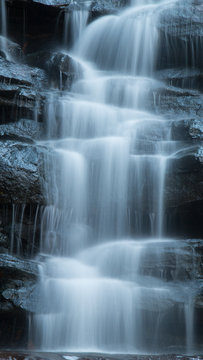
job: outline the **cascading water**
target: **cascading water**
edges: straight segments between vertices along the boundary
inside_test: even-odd
[[[83,31],[87,24],[89,12],[88,9],[88,4],[84,3],[82,7],[74,1],[69,5],[68,10],[65,14],[64,29],[64,42],[66,45],[71,42],[73,44],[79,39],[82,34]],[[72,38],[69,38],[69,34],[70,36]]]
[[[48,143],[53,154],[52,161],[47,161],[48,196],[50,204],[45,210],[42,218],[41,249],[44,259],[41,269],[41,295],[47,312],[35,316],[35,343],[38,348],[56,350],[110,352],[156,352],[176,346],[178,337],[182,330],[176,321],[179,317],[181,325],[185,323],[187,352],[192,350],[193,315],[191,298],[186,296],[188,287],[180,286],[177,273],[168,275],[165,269],[160,273],[156,265],[165,261],[166,253],[176,252],[175,263],[180,260],[183,249],[175,240],[164,239],[164,186],[167,163],[177,149],[177,143],[170,141],[170,121],[149,111],[148,104],[155,110],[157,89],[164,85],[152,78],[158,45],[157,18],[162,7],[171,5],[172,1],[153,2],[147,1],[132,1],[130,8],[116,15],[103,17],[88,26],[73,47],[71,56],[80,64],[81,72],[80,77],[73,84],[71,91],[58,96],[51,94],[48,103]]]

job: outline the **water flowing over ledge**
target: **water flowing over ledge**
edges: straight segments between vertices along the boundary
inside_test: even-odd
[[[49,143],[53,151],[53,164],[46,172],[49,179],[47,194],[51,205],[46,208],[42,219],[41,250],[45,257],[45,262],[41,267],[41,295],[48,312],[35,316],[33,321],[36,335],[32,335],[36,346],[44,350],[61,350],[95,352],[138,353],[160,351],[167,344],[175,347],[174,340],[182,330],[175,324],[177,315],[185,325],[185,349],[189,354],[194,347],[193,334],[194,321],[193,296],[187,293],[192,281],[179,285],[169,280],[164,274],[151,274],[150,270],[142,272],[142,263],[153,256],[160,264],[163,250],[168,243],[164,237],[164,186],[168,164],[180,150],[171,138],[171,131],[164,116],[148,111],[146,105],[152,93],[154,109],[157,105],[156,92],[162,85],[153,76],[156,60],[159,39],[157,26],[160,11],[173,5],[174,1],[153,2],[132,2],[130,8],[115,15],[103,17],[81,31],[80,26],[85,27],[87,16],[86,12],[74,15],[65,22],[79,31],[70,55],[80,66],[75,69],[78,73],[70,91],[54,98],[50,95],[47,108],[47,131]],[[148,127],[157,123],[163,129],[159,140],[152,141],[148,135]],[[173,333],[174,339],[166,341],[167,331]],[[129,225],[129,221],[133,223],[134,234]],[[174,248],[177,257],[179,250]],[[147,235],[149,240],[141,239]]]

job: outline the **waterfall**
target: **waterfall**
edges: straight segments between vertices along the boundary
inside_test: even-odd
[[[135,75],[151,75],[156,58],[156,51],[158,40],[156,25],[156,5],[149,5],[144,7],[135,7],[131,8],[120,15],[115,15],[103,17],[89,26],[81,40],[76,46],[76,51],[80,56],[85,57],[89,60],[94,62],[102,69],[115,71],[119,71],[123,73]]]
[[[130,7],[114,15],[104,16],[85,27],[87,16],[79,12],[68,14],[65,22],[72,30],[71,58],[76,59],[82,69],[79,76],[73,83],[71,90],[48,95],[47,104],[47,142],[53,160],[47,159],[47,195],[49,203],[42,215],[41,250],[44,260],[40,268],[40,292],[46,312],[34,316],[35,340],[36,347],[44,350],[89,352],[141,353],[162,351],[169,348],[175,349],[180,332],[176,319],[180,319],[185,325],[187,341],[187,352],[193,348],[193,311],[191,299],[184,297],[184,292],[173,274],[167,275],[167,254],[177,253],[177,263],[180,256],[178,243],[173,239],[164,239],[164,187],[168,163],[177,149],[177,144],[171,140],[170,123],[164,116],[156,113],[156,97],[158,89],[163,85],[153,77],[159,39],[157,23],[161,9],[174,1],[131,1]],[[164,264],[160,272],[157,264]]]
[[[82,33],[85,28],[87,24],[89,13],[88,8],[88,4],[84,4],[83,7],[75,2],[72,2],[69,6],[67,10],[69,10],[65,13],[64,28],[64,43],[66,46],[69,42],[73,44],[81,37]]]

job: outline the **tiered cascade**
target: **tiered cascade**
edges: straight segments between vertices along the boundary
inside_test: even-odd
[[[180,283],[179,270],[169,274],[166,265],[160,271],[158,264],[166,264],[167,254],[173,254],[178,269],[183,251],[181,244],[171,239],[164,239],[164,186],[168,162],[176,156],[180,145],[171,140],[170,129],[171,121],[156,113],[159,90],[163,85],[153,77],[158,45],[157,21],[161,10],[166,6],[171,6],[174,1],[132,1],[131,6],[117,15],[107,16],[95,21],[79,34],[70,55],[77,64],[78,75],[72,86],[71,91],[61,94],[51,92],[47,101],[47,142],[52,152],[52,161],[47,161],[47,194],[50,205],[45,209],[42,220],[41,247],[44,261],[41,267],[41,292],[47,312],[34,317],[36,335],[35,340],[38,348],[56,350],[132,353],[175,349],[180,333],[185,331],[185,342],[180,345],[190,353],[193,346],[193,304],[188,292],[191,282]]]

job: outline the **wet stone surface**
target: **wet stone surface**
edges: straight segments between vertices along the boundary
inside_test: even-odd
[[[0,352],[0,360],[65,360],[63,359],[70,360],[127,360],[203,360],[203,355],[191,355],[193,356],[181,355],[172,354],[164,355],[128,355],[124,354],[120,355],[90,354],[80,354],[54,353],[28,352]]]

